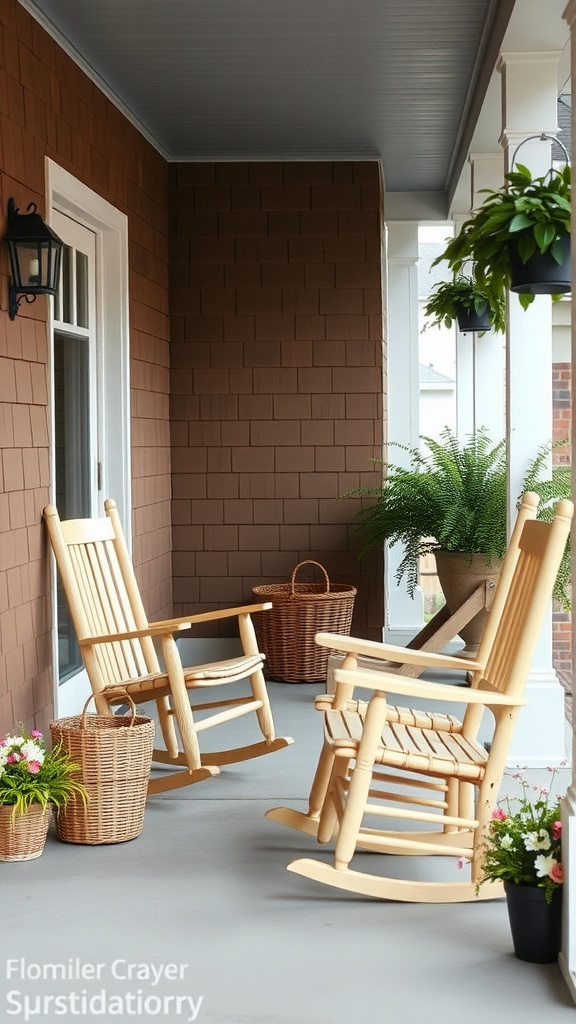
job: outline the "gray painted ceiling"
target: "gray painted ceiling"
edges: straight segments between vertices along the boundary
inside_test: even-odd
[[[511,0],[128,0],[20,0],[25,7],[75,54],[169,160],[381,159],[387,189],[392,192],[446,192],[461,162],[465,125],[474,119],[514,2]]]

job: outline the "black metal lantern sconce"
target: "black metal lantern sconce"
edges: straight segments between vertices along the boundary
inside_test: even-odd
[[[30,203],[27,209],[27,214],[21,215],[12,198],[8,204],[8,230],[4,238],[9,250],[12,278],[9,284],[9,310],[11,320],[15,319],[22,301],[33,302],[37,295],[56,295],[59,285],[62,251],[65,244],[44,221],[38,212],[35,203]]]

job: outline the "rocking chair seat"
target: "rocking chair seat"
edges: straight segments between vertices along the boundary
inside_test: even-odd
[[[374,763],[378,765],[435,775],[441,778],[449,777],[479,783],[483,778],[488,755],[484,747],[475,740],[465,738],[460,732],[452,733],[435,729],[406,726],[398,722],[387,722],[381,736],[380,745],[375,752]],[[364,728],[367,704],[354,712],[333,710],[325,714],[325,736],[335,755],[356,759],[359,744]]]

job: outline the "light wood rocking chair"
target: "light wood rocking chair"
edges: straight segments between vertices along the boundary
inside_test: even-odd
[[[316,642],[344,655],[343,668],[358,668],[358,658],[364,659],[362,667],[403,675],[418,675],[430,668],[447,673],[457,671],[470,676],[472,688],[477,686],[490,655],[500,620],[507,598],[520,552],[519,542],[524,525],[527,521],[536,519],[540,497],[532,491],[523,495],[503,563],[497,588],[493,596],[478,652],[475,660],[438,654],[427,649],[414,649],[330,634],[317,634]],[[288,807],[275,807],[266,812],[266,817],[307,834],[317,836],[321,812],[330,783],[335,755],[330,737],[323,745],[308,800],[308,809],[304,812]],[[462,732],[462,722],[453,715],[437,710],[421,710],[388,704],[388,722],[396,722],[406,727],[432,728],[453,733]],[[350,710],[355,713],[359,703],[352,699],[354,686],[339,683],[334,694],[322,694],[315,699],[314,707],[321,712]],[[482,707],[475,712],[475,726],[479,728],[482,716]],[[469,710],[468,727],[472,727],[473,712]]]
[[[522,694],[569,532],[574,509],[571,502],[561,501],[557,505],[553,522],[526,521],[519,542],[519,554],[487,663],[478,667],[472,688],[465,689],[352,667],[357,656],[365,653],[365,642],[322,633],[317,640],[328,645],[350,642],[349,654],[342,668],[336,670],[336,682],[346,687],[362,686],[375,692],[368,703],[348,701],[345,708],[330,707],[325,713],[325,743],[332,751],[332,770],[317,829],[318,842],[327,842],[338,831],[333,864],[313,859],[298,859],[287,866],[290,871],[337,888],[373,897],[416,902],[460,902],[502,897],[502,884],[482,881],[482,843],[496,803],[508,753],[520,707],[527,703]],[[349,865],[356,850],[369,850],[387,854],[454,857],[470,862],[469,881],[419,881],[352,870]],[[461,727],[457,732],[406,725],[389,715],[386,692],[418,697],[428,701],[456,701],[467,707]],[[477,739],[479,718],[484,709],[491,710],[495,723],[488,751]],[[364,825],[365,816],[398,820],[397,831]],[[420,831],[401,831],[407,823],[420,823]]]
[[[257,757],[281,749],[294,741],[289,737],[275,737],[273,719],[262,668],[264,656],[259,652],[250,613],[270,608],[271,604],[247,605],[153,623],[148,623],[114,500],[105,501],[106,517],[61,521],[54,505],[44,508],[44,517],[85,666],[99,714],[111,714],[111,705],[122,703],[126,693],[137,703],[154,700],[166,749],[154,749],[153,761],[183,768],[149,780],[149,794],[182,787],[218,774],[221,766]],[[183,669],[174,635],[191,625],[236,617],[243,651],[239,657]],[[201,755],[197,733],[254,711],[263,739],[242,747]],[[191,706],[188,691],[226,685],[249,677],[251,694]],[[162,672],[152,638],[159,638],[166,668]],[[193,717],[196,710],[216,712],[197,720]],[[174,721],[175,719],[183,750],[179,749]]]

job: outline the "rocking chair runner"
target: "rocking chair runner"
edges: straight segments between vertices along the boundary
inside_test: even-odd
[[[458,670],[471,676],[471,687],[477,686],[489,657],[520,553],[519,542],[526,521],[536,519],[539,497],[535,492],[526,492],[523,496],[503,563],[497,588],[493,597],[476,660],[438,654],[425,647],[418,650],[325,633],[316,634],[316,642],[339,652],[345,656],[344,668],[357,668],[359,657],[363,659],[361,667],[382,670],[400,675],[418,675],[430,668],[447,672]],[[324,803],[334,763],[332,742],[324,743],[310,793],[308,810],[304,812],[287,807],[278,807],[268,810],[266,817],[310,835],[317,836],[321,810]],[[439,711],[421,710],[388,704],[387,719],[408,727],[431,728],[452,733],[462,732],[462,722],[453,715]],[[322,712],[350,710],[355,713],[359,702],[352,700],[353,686],[340,683],[334,694],[322,694],[315,699],[315,708]],[[468,711],[468,725],[471,730],[473,714],[478,728],[484,710],[480,707],[476,712]]]
[[[573,503],[562,500],[557,506],[552,524],[530,520],[523,526],[516,565],[486,665],[476,665],[478,674],[469,690],[354,667],[356,654],[365,653],[364,642],[356,641],[356,653],[349,653],[343,668],[336,670],[336,682],[346,687],[363,686],[375,692],[368,704],[349,700],[346,706],[325,711],[325,746],[332,752],[332,770],[317,829],[318,841],[327,842],[339,826],[333,864],[312,859],[299,859],[288,865],[288,870],[335,887],[373,897],[418,902],[459,902],[502,897],[502,884],[481,881],[482,844],[498,795],[507,756],[520,707],[526,703],[522,694],[573,517]],[[415,881],[352,870],[348,865],[357,849],[390,854],[459,857],[470,862],[470,880],[458,882]],[[402,725],[393,712],[389,718],[386,691],[430,700],[457,701],[468,707],[460,730],[456,732]],[[495,723],[489,752],[476,739],[479,715],[485,708],[492,711]],[[397,831],[364,825],[365,816],[398,820]],[[328,645],[352,640],[325,634],[317,638]],[[407,822],[420,823],[421,831],[401,831]]]
[[[221,766],[273,752],[293,742],[290,737],[275,738],[272,714],[262,669],[264,657],[258,650],[250,613],[270,608],[271,604],[247,605],[153,623],[148,623],[114,500],[105,501],[106,517],[61,521],[54,505],[44,508],[44,516],[85,666],[100,714],[111,714],[111,705],[122,703],[126,693],[139,703],[154,700],[166,749],[154,749],[153,761],[181,767],[185,770],[149,780],[148,794],[178,788],[218,774]],[[237,618],[243,654],[235,658],[189,668],[182,666],[174,634],[193,625],[232,617]],[[255,711],[263,740],[230,750],[200,754],[198,732]],[[191,707],[188,691],[233,683],[249,676],[251,695],[208,702]],[[166,671],[161,670],[152,637],[159,637]],[[216,711],[196,721],[194,711]],[[179,750],[174,721],[175,718],[183,749]]]

